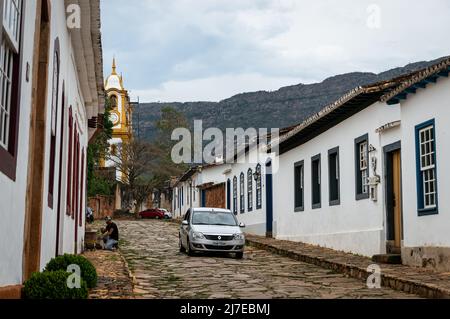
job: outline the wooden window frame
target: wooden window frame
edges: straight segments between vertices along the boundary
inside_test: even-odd
[[[294,164],[294,208],[295,212],[303,212],[305,209],[305,177],[304,179],[305,173],[305,163],[303,160]]]
[[[340,184],[341,180],[340,171],[340,151],[339,146],[328,151],[328,156],[329,178],[329,206],[337,206],[341,204],[341,195]],[[333,179],[337,180],[336,181],[336,188],[337,189],[333,190]],[[335,191],[337,195],[337,198],[332,198],[332,195]],[[335,169],[333,172],[333,165]],[[332,160],[334,157],[335,156],[335,160]]]
[[[20,28],[18,36],[18,40],[15,44],[18,48],[17,52],[13,52],[12,57],[12,62],[13,66],[12,73],[11,88],[9,114],[9,123],[7,148],[0,146],[0,172],[14,182],[16,182],[18,149],[19,131],[20,107],[21,97],[20,95],[22,83],[23,63],[23,57],[22,53],[23,47],[24,12],[25,12],[26,1],[21,1],[21,7],[20,18],[17,23]],[[1,0],[0,11],[0,27],[3,28],[3,12],[4,4]],[[4,38],[3,29],[0,29],[0,46]]]
[[[369,136],[370,135],[366,134],[354,140],[356,141],[354,142],[355,146],[355,189],[356,195],[355,197],[357,201],[370,199],[370,191],[367,186],[367,191],[365,194],[363,188],[364,186],[362,181],[361,158],[361,153],[360,148],[361,144],[366,143],[367,145],[366,155],[367,157],[367,168],[365,169],[368,179],[370,174],[369,169]]]
[[[319,154],[311,158],[311,197],[312,209],[320,209],[322,206],[322,167],[321,154]],[[315,176],[314,171],[316,163],[318,163],[318,169],[317,176]],[[318,193],[319,194],[315,194],[316,189],[315,188],[316,185],[318,188]],[[316,200],[316,195],[320,198],[317,202]],[[314,183],[318,182],[317,185]]]
[[[249,169],[247,173],[247,206],[248,212],[252,212],[253,210],[253,173],[252,169]]]
[[[238,181],[236,176],[234,176],[233,181],[233,212],[236,216],[238,212],[237,203],[237,196],[238,198],[237,189],[237,185]]]
[[[262,197],[262,166],[259,164],[258,164],[255,171],[257,175],[256,186],[256,209],[258,210],[262,209],[263,204]]]
[[[55,175],[56,157],[57,134],[58,126],[59,95],[60,87],[60,45],[58,37],[54,43],[53,65],[52,84],[51,116],[50,137],[50,155],[48,189],[48,194],[47,203],[49,208],[53,210],[54,206]]]
[[[433,119],[420,124],[415,127],[416,151],[416,168],[417,190],[417,196],[418,216],[421,217],[435,215],[439,215],[439,199],[437,154],[436,133],[436,124],[434,119]],[[432,157],[434,164],[428,168],[424,170],[422,163],[421,139],[420,135],[422,131],[427,128],[431,128],[433,134],[432,147],[434,148],[433,157]],[[425,196],[424,173],[427,171],[432,171],[434,175],[435,191],[435,206],[429,207],[425,207]]]
[[[85,171],[85,160],[86,162],[85,155],[85,151],[83,147],[81,155],[81,167],[80,174],[81,172],[80,187],[79,207],[79,226],[82,227],[83,225],[83,206],[85,187],[85,182],[84,180],[86,172]]]
[[[69,108],[69,124],[68,137],[69,141],[68,142],[67,167],[67,189],[66,200],[67,202],[66,215],[72,216],[72,191],[73,183],[72,185],[73,163],[73,155],[74,133],[74,120],[72,112],[72,105]]]
[[[240,213],[243,214],[245,213],[245,175],[243,172],[240,175],[239,186],[240,184]]]

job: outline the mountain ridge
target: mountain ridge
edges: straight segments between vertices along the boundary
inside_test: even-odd
[[[435,60],[410,63],[403,67],[399,67],[377,74],[369,72],[353,72],[332,76],[319,83],[299,84],[283,87],[275,91],[266,91],[244,92],[218,102],[175,102],[141,103],[134,113],[133,118],[135,133],[139,132],[140,137],[151,142],[157,137],[157,130],[155,124],[160,117],[162,108],[169,106],[183,113],[191,124],[196,120],[203,120],[203,128],[216,127],[222,130],[229,128],[280,128],[289,127],[300,123],[349,91],[357,87],[387,80],[423,69],[437,63],[447,57],[443,57]]]

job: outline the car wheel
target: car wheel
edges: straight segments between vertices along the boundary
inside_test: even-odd
[[[243,259],[244,255],[244,253],[242,252],[238,253],[236,253],[236,259],[240,259],[239,260]]]
[[[186,252],[186,250],[183,245],[182,242],[181,235],[179,238],[179,251],[182,253]]]
[[[186,252],[188,256],[194,256],[194,252],[191,247],[190,244],[189,240],[187,240],[187,245]]]

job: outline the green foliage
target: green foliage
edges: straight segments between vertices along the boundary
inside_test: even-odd
[[[23,293],[24,293],[25,299],[39,300],[46,299],[88,299],[88,290],[86,282],[81,278],[81,288],[70,289],[67,284],[70,274],[64,270],[59,271],[38,273],[34,273],[29,280],[25,282]]]
[[[103,130],[99,133],[89,145],[87,152],[87,170],[88,192],[88,196],[105,195],[112,195],[114,190],[115,180],[111,180],[97,173],[100,166],[100,162],[107,157],[109,150],[108,140],[112,138],[113,124],[110,119],[111,109],[109,99],[106,99],[104,118],[103,124],[104,126]]]
[[[161,189],[164,187],[164,183],[172,177],[180,174],[188,168],[185,164],[174,164],[171,158],[171,153],[173,146],[178,142],[170,140],[173,131],[178,128],[189,128],[189,121],[183,113],[170,106],[166,106],[162,108],[160,118],[156,123],[158,137],[158,141],[155,143],[156,155],[153,159],[154,165],[157,169],[153,173],[153,183],[157,186],[155,187]]]
[[[66,271],[70,265],[77,265],[80,267],[82,279],[86,282],[88,288],[92,288],[96,287],[98,278],[96,270],[92,263],[83,256],[65,254],[67,255],[60,256],[53,259],[48,263],[44,271],[49,272],[59,271],[61,270]]]
[[[101,195],[110,196],[114,194],[114,182],[108,179],[103,177],[96,174],[94,174],[89,180],[88,198],[89,197],[93,197],[99,195]]]

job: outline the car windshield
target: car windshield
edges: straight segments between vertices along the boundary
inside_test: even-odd
[[[207,225],[228,226],[237,226],[237,222],[235,218],[231,213],[215,212],[195,212],[193,216],[192,221],[193,225]]]

